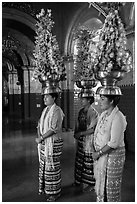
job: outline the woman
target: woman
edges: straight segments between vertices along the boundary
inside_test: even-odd
[[[124,133],[127,124],[125,116],[120,111],[117,106],[118,103],[120,99],[120,96],[112,95],[101,95],[100,98],[100,102],[101,108],[103,111],[99,118],[95,131],[94,136],[94,145],[95,151],[92,155],[94,160],[95,160],[94,169],[94,175],[96,180],[95,189],[97,196],[97,201],[100,202],[117,202],[121,201],[121,189],[122,175],[125,159],[125,154]]]
[[[61,137],[62,127],[62,125],[64,114],[60,107],[56,105],[55,100],[57,99],[58,95],[57,93],[50,93],[44,95],[44,103],[47,107],[42,111],[41,117],[38,124],[38,138],[36,138],[36,143],[38,144],[39,162],[39,194],[43,194],[44,193],[48,196],[47,201],[51,201],[52,202],[56,200],[60,195],[61,191],[61,175],[60,158],[62,151],[63,141]]]
[[[93,161],[92,157],[93,147],[92,141],[93,143],[93,135],[97,120],[98,115],[96,111],[91,105],[94,101],[94,97],[84,97],[83,96],[82,101],[83,108],[79,111],[78,118],[75,129],[74,133],[74,137],[77,141],[77,146],[75,162],[75,181],[73,185],[78,186],[80,186],[82,183],[83,191],[90,191],[94,189],[95,182],[93,170]]]

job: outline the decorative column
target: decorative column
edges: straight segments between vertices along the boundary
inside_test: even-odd
[[[65,56],[64,59],[64,63],[66,71],[67,79],[65,82],[67,86],[65,90],[64,91],[64,108],[66,117],[65,122],[65,127],[68,129],[73,129],[74,127],[74,113],[73,115],[74,111],[74,75],[73,71],[74,69],[74,65],[73,56]]]
[[[24,98],[25,116],[26,120],[27,118],[33,120],[37,120],[41,112],[42,106],[42,98],[41,93],[42,85],[39,81],[35,81],[31,79],[33,78],[34,67],[30,66],[26,66],[22,67],[24,75]]]
[[[23,99],[24,103],[23,101],[24,106],[23,108],[24,114],[24,118],[25,120],[30,118],[30,105],[29,90],[29,72],[27,66],[22,66],[23,74],[23,78],[24,82],[23,80],[24,88]]]
[[[15,68],[11,71],[9,71],[8,79],[9,89],[9,108],[10,108],[9,112],[14,113],[20,117],[21,118],[22,103],[21,98],[21,87],[22,86],[18,85],[17,81],[18,83],[18,79],[17,70]]]
[[[9,93],[9,112],[12,113],[13,113],[14,107],[14,97],[13,99],[14,91],[13,80],[13,76],[12,71],[9,71],[8,78]]]

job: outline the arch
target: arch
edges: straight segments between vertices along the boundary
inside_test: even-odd
[[[25,13],[13,8],[3,8],[2,11],[2,17],[6,19],[14,19],[12,20],[23,22],[21,23],[25,24],[33,30],[35,31],[35,29],[36,19],[35,19],[31,16]]]
[[[91,20],[89,19],[93,19],[95,18],[99,20],[103,23],[107,15],[103,9],[95,3],[94,2],[90,2],[89,5],[89,7],[85,5],[80,9],[77,12],[72,18],[72,20],[68,29],[65,41],[64,52],[67,57],[68,54],[68,56],[73,54],[73,38],[75,33],[77,29],[87,21],[87,22]],[[128,35],[132,32],[134,32],[135,16],[135,4],[133,1],[131,4],[131,7],[128,14],[129,16],[129,20],[130,20],[129,24],[126,28],[126,35]],[[124,4],[123,8],[125,6]]]
[[[72,17],[72,20],[68,29],[66,38],[65,43],[64,51],[65,55],[72,55],[73,51],[72,52],[73,42],[73,38],[77,29],[86,22],[90,20],[90,19],[94,19],[95,18],[99,20],[100,22],[104,22],[105,18],[105,13],[102,9],[98,9],[94,7],[96,6],[91,5],[90,9],[87,5],[85,5],[80,9],[79,9],[75,15],[75,16]]]
[[[9,36],[14,40],[15,44],[14,48],[13,49],[14,51],[15,49],[20,56],[21,56],[23,63],[23,65],[29,65],[29,63],[30,59],[29,61],[27,60],[31,57],[29,55],[33,56],[32,55],[33,51],[34,47],[34,44],[29,38],[18,31],[10,28],[10,29],[7,30],[8,36]],[[5,37],[4,35],[3,40],[6,39],[6,35]],[[28,58],[25,56],[28,55]],[[31,51],[32,53],[30,53]]]

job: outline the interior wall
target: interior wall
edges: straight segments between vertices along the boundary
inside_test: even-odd
[[[122,92],[123,96],[122,94],[119,105],[120,110],[121,110],[126,117],[127,122],[127,126],[125,134],[125,137],[126,149],[129,151],[135,152],[135,85],[127,85],[129,86],[125,86],[121,87]]]

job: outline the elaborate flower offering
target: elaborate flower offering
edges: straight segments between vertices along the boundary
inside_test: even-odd
[[[100,81],[103,87],[99,87],[96,93],[100,94],[121,95],[121,89],[117,86],[117,82],[121,80],[125,77],[125,73],[129,72],[132,68],[132,57],[130,52],[126,47],[127,41],[126,34],[125,30],[118,13],[119,6],[122,4],[118,2],[108,2],[106,3],[98,3],[98,4],[106,6],[107,10],[109,11],[102,28],[99,36],[99,40],[97,44],[97,51],[96,60],[94,64],[94,70],[96,79]]]
[[[57,42],[56,38],[57,37],[52,34],[52,30],[54,23],[54,22],[51,17],[51,10],[48,9],[46,14],[44,9],[42,9],[40,13],[36,16],[38,20],[36,24],[36,32],[37,36],[35,38],[35,49],[33,55],[34,53],[35,63],[35,68],[33,76],[34,79],[39,79],[40,82],[51,81],[55,81],[57,82],[62,81],[66,79],[65,66],[64,68],[63,58],[60,54],[58,42]]]
[[[75,46],[73,60],[74,58],[74,75],[75,81],[88,80],[94,79],[94,75],[93,70],[94,61],[96,58],[95,52],[94,49],[90,49],[91,47],[90,45],[93,37],[95,34],[95,32],[93,31],[88,30],[86,27],[81,27],[81,29],[77,31],[77,32],[75,35]]]
[[[110,7],[110,11],[107,16],[105,20],[105,22],[102,29],[100,33],[100,37],[99,42],[97,48],[98,49],[98,53],[97,62],[95,67],[95,71],[107,71],[105,72],[118,71],[129,72],[132,68],[132,57],[130,52],[126,47],[127,40],[126,35],[123,24],[118,14],[118,10],[116,8],[115,3],[111,3]]]
[[[81,27],[81,29],[77,31],[76,35],[75,36],[74,57],[73,55],[74,63],[74,79],[76,83],[76,85],[80,88],[82,88],[79,94],[80,97],[90,97],[94,95],[94,93],[92,89],[94,87],[97,85],[97,80],[95,79],[94,72],[94,65],[96,58],[96,47],[94,44],[96,43],[92,40],[95,36],[95,31],[91,31],[89,30],[85,27]]]

